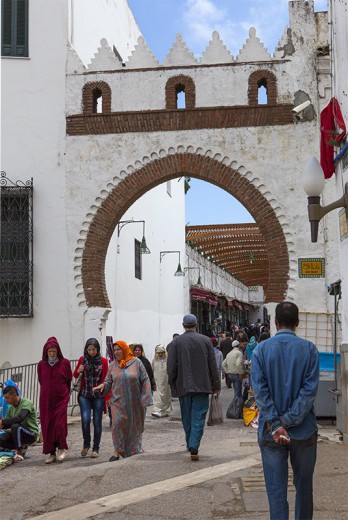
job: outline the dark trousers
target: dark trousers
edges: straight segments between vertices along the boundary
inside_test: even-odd
[[[291,439],[291,443],[286,446],[277,444],[273,441],[265,441],[259,440],[259,444],[261,452],[266,486],[270,510],[270,520],[289,520],[289,507],[287,499],[288,483],[288,460],[289,456],[293,472],[293,482],[296,490],[295,509],[295,520],[312,520],[313,516],[313,476],[316,459],[317,439],[317,432],[306,440],[295,440]]]
[[[186,438],[186,444],[188,449],[198,449],[203,435],[206,415],[209,407],[209,394],[198,393],[200,394],[187,394],[179,398],[182,420]]]
[[[24,427],[19,423],[13,423],[10,428],[3,433],[0,433],[0,447],[11,450],[18,450],[24,446],[32,444],[36,441],[37,435],[30,430]]]

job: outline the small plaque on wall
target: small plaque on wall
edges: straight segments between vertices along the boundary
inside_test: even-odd
[[[320,278],[325,276],[325,258],[302,258],[298,260],[299,278]]]

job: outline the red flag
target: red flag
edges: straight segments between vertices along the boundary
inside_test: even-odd
[[[331,177],[335,170],[334,163],[334,148],[333,144],[329,144],[329,140],[333,140],[338,144],[343,139],[346,134],[346,127],[342,115],[339,104],[336,98],[332,98],[328,105],[320,114],[320,131],[321,135],[320,152],[320,162],[324,172],[324,175],[326,179]],[[342,131],[336,136],[336,125]]]

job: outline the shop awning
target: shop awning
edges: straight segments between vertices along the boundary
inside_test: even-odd
[[[217,306],[218,302],[218,297],[211,292],[203,289],[191,288],[190,290],[191,296],[191,300],[198,301],[203,301],[207,302],[211,305]]]

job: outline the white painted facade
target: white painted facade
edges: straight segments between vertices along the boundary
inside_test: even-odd
[[[348,221],[342,211],[333,211],[338,226],[338,218],[337,213],[341,214],[341,226],[340,239],[338,247],[341,270],[340,274],[342,298],[339,303],[342,325],[342,341],[339,342],[341,355],[339,391],[337,398],[337,426],[343,434],[344,442],[348,443],[348,231]],[[331,27],[330,40],[332,75],[332,94],[338,100],[346,127],[348,129],[348,94],[347,90],[348,80],[348,61],[347,57],[348,41],[348,0],[337,1],[330,0],[329,7]],[[344,155],[336,161],[334,177],[327,182],[336,187],[336,193],[332,197],[331,202],[342,197],[345,185],[348,181],[348,152],[346,143]],[[334,149],[336,153],[343,152],[339,149]]]
[[[312,102],[316,116],[331,95],[326,88],[318,91],[316,63],[313,52],[314,44],[325,39],[324,24],[314,17],[313,2],[290,2],[290,21],[298,50],[281,62],[283,51],[268,55],[253,30],[232,67],[228,52],[215,33],[199,64],[179,37],[164,61],[169,68],[160,67],[142,38],[125,0],[51,0],[30,2],[29,59],[2,59],[3,97],[2,169],[13,179],[34,178],[34,318],[0,320],[0,365],[7,360],[13,365],[38,361],[47,337],[56,335],[66,357],[75,358],[80,354],[86,337],[107,335],[132,341],[141,341],[149,351],[159,342],[167,343],[173,332],[180,332],[182,312],[188,310],[188,278],[167,276],[177,268],[176,254],[165,255],[160,263],[159,251],[180,249],[184,268],[184,200],[182,183],[172,179],[172,197],[168,198],[165,184],[156,187],[126,212],[123,219],[146,220],[146,238],[152,254],[143,257],[144,277],[141,284],[132,277],[132,251],[135,238],[141,237],[141,230],[134,224],[127,225],[112,239],[107,259],[107,288],[111,304],[118,309],[109,316],[109,308],[87,308],[81,276],[81,260],[89,227],[102,202],[121,181],[143,166],[164,157],[185,152],[194,155],[203,155],[231,166],[252,183],[272,207],[283,229],[288,247],[290,265],[287,297],[295,301],[303,311],[326,312],[332,302],[328,300],[325,282],[338,278],[335,248],[331,246],[336,237],[320,238],[317,244],[310,244],[305,199],[302,189],[302,166],[308,156],[318,154],[319,118],[288,126],[216,129],[192,131],[115,134],[66,137],[65,115],[81,114],[82,88],[88,81],[105,81],[111,86],[113,111],[157,110],[165,108],[165,84],[172,75],[184,74],[192,77],[196,86],[196,107],[247,105],[248,76],[262,67],[270,68],[277,78],[278,98],[279,103],[293,103],[296,92],[304,92]],[[297,265],[299,257],[326,257],[329,279],[299,279]],[[215,283],[229,295],[248,301],[247,287],[219,277],[205,266],[203,283],[214,291]],[[112,51],[113,44],[124,62],[125,68]],[[122,22],[116,31],[113,14]],[[287,43],[286,31],[280,42],[280,47]],[[74,50],[66,50],[69,39]],[[275,303],[267,307],[271,313]]]
[[[126,0],[37,0],[29,2],[29,58],[8,57],[1,60],[2,89],[1,148],[1,170],[5,171],[9,179],[25,181],[33,176],[34,192],[34,318],[22,319],[0,319],[0,366],[7,360],[13,365],[34,362],[40,359],[43,345],[49,336],[57,336],[65,356],[75,359],[81,351],[84,338],[82,312],[74,303],[72,312],[70,300],[71,290],[68,285],[72,283],[70,270],[71,260],[68,253],[67,228],[69,221],[66,211],[67,186],[65,148],[66,137],[65,100],[67,56],[67,45],[72,32],[74,44],[84,58],[90,60],[101,38],[107,34],[113,44],[125,55],[131,52],[140,33]],[[119,19],[123,22],[117,27],[115,20]],[[96,11],[100,14],[96,25]],[[76,293],[72,296],[76,301]]]
[[[120,229],[119,237],[117,228],[110,242],[106,260],[106,284],[112,309],[106,324],[106,333],[115,339],[122,339],[130,343],[142,343],[148,359],[153,359],[156,344],[168,344],[174,332],[182,330],[182,318],[186,308],[185,296],[187,292],[186,277],[174,277],[179,261],[179,254],[174,252],[164,255],[160,263],[160,251],[179,251],[182,270],[185,266],[185,207],[184,178],[166,182],[149,191],[132,205],[121,220],[121,225],[123,220],[145,220],[145,234],[147,245],[151,253],[141,255],[142,265],[142,280],[135,278],[134,271],[134,240],[142,241],[143,223],[127,224]]]

